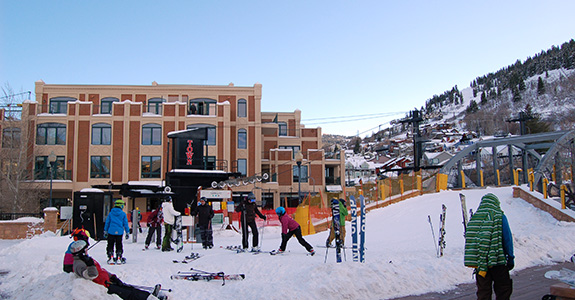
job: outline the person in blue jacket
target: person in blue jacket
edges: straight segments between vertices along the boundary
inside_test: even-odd
[[[126,214],[123,210],[125,202],[120,199],[115,201],[114,209],[112,208],[106,219],[104,229],[104,235],[107,240],[107,248],[106,248],[109,264],[114,264],[112,263],[120,264],[125,262],[125,258],[122,257],[123,251],[122,237],[126,232],[125,238],[129,240],[129,227]],[[116,257],[114,257],[114,245],[116,249]]]

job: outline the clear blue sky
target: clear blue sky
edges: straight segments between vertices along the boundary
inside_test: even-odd
[[[575,37],[575,0],[478,1],[223,1],[28,1],[0,0],[0,84],[4,87],[8,84],[16,91],[34,91],[34,81],[42,80],[49,84],[128,84],[149,85],[153,81],[163,84],[197,84],[250,86],[259,81],[263,86],[262,110],[288,112],[300,109],[307,128],[321,126],[324,133],[351,135],[369,133],[390,118],[381,116],[394,112],[402,112],[394,118],[402,117],[407,111],[423,106],[426,100],[457,85],[462,90],[475,78],[514,63]],[[367,115],[373,117],[364,121],[343,122],[351,117]]]

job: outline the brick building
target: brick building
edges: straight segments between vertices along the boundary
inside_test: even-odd
[[[322,149],[321,128],[306,128],[301,122],[301,112],[261,112],[262,85],[257,83],[248,87],[239,87],[232,84],[219,86],[158,84],[154,82],[150,85],[82,85],[48,84],[38,80],[35,87],[36,99],[22,104],[22,123],[31,133],[27,155],[34,158],[29,167],[33,172],[33,180],[28,184],[45,186],[50,174],[50,166],[54,166],[53,181],[53,199],[56,206],[65,205],[75,191],[95,186],[116,185],[124,183],[135,184],[163,185],[166,171],[170,170],[167,133],[197,127],[207,128],[208,136],[204,152],[205,169],[218,169],[230,172],[239,172],[246,176],[269,174],[269,179],[253,184],[232,187],[234,195],[240,195],[253,191],[265,208],[274,208],[280,205],[297,206],[299,189],[304,193],[323,190],[327,187],[342,186],[345,170],[343,154],[337,159],[326,159]],[[133,203],[142,210],[150,208],[150,200],[142,198]],[[304,155],[301,164],[301,181],[295,159],[298,150]],[[115,197],[121,197],[118,190],[112,190]]]

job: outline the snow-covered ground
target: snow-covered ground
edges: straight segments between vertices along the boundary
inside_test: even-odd
[[[199,245],[186,244],[183,253],[154,250],[142,251],[145,233],[139,235],[137,244],[124,242],[127,264],[120,266],[105,265],[105,242],[98,243],[89,253],[126,283],[151,286],[157,283],[172,289],[171,299],[389,299],[409,295],[444,291],[454,288],[457,284],[473,282],[472,270],[463,266],[464,241],[461,210],[458,191],[445,191],[410,199],[387,207],[369,212],[366,221],[366,263],[353,262],[351,250],[346,250],[346,261],[336,264],[335,251],[330,249],[325,263],[326,248],[316,247],[316,256],[307,256],[304,248],[293,237],[288,244],[288,253],[278,256],[244,253],[237,254],[219,247],[240,244],[241,236],[233,231],[216,231],[214,238],[215,248],[210,250],[199,249]],[[106,294],[106,288],[62,271],[63,254],[71,240],[67,237],[57,237],[49,233],[28,240],[12,241],[0,241],[0,274],[9,273],[0,277],[0,299],[120,299],[115,296]],[[467,207],[476,210],[482,195],[491,191],[499,196],[513,233],[516,258],[516,266],[513,272],[533,266],[551,264],[568,260],[575,250],[575,224],[557,221],[548,214],[519,199],[512,198],[512,188],[505,187],[462,191],[467,197]],[[201,282],[170,280],[170,275],[192,267],[208,271],[246,274],[244,281],[228,281],[223,287],[221,281]],[[438,258],[427,215],[432,218],[436,239],[442,203],[447,206],[445,256]],[[268,226],[264,228],[262,246],[266,250],[278,249],[280,241],[280,229]],[[314,246],[324,244],[329,232],[321,232],[304,238]],[[176,264],[171,260],[182,259],[192,251],[201,253],[202,258],[188,264]],[[350,226],[348,222],[346,244],[351,245]]]

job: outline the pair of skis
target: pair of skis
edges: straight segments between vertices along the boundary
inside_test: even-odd
[[[365,263],[365,227],[366,221],[365,200],[364,196],[360,194],[359,201],[359,205],[361,220],[358,220],[357,210],[358,210],[357,202],[353,194],[350,198],[351,226],[352,246],[352,253],[353,261]]]
[[[242,280],[245,278],[245,274],[226,274],[223,272],[209,272],[197,269],[191,268],[190,271],[180,271],[176,274],[172,275],[170,278],[173,280],[204,281],[221,280],[223,281],[222,286],[225,285],[225,280]]]
[[[439,239],[437,243],[436,244],[435,234],[435,230],[434,230],[432,221],[430,215],[428,215],[428,221],[430,225],[436,251],[436,253],[437,257],[441,257],[443,256],[443,252],[446,245],[445,238],[445,221],[446,211],[447,207],[443,204],[442,205],[442,211],[440,214]]]
[[[173,260],[174,263],[188,263],[197,259],[201,257],[199,253],[193,253],[193,251],[190,255],[186,256],[185,255],[185,259],[180,261],[178,260]]]

